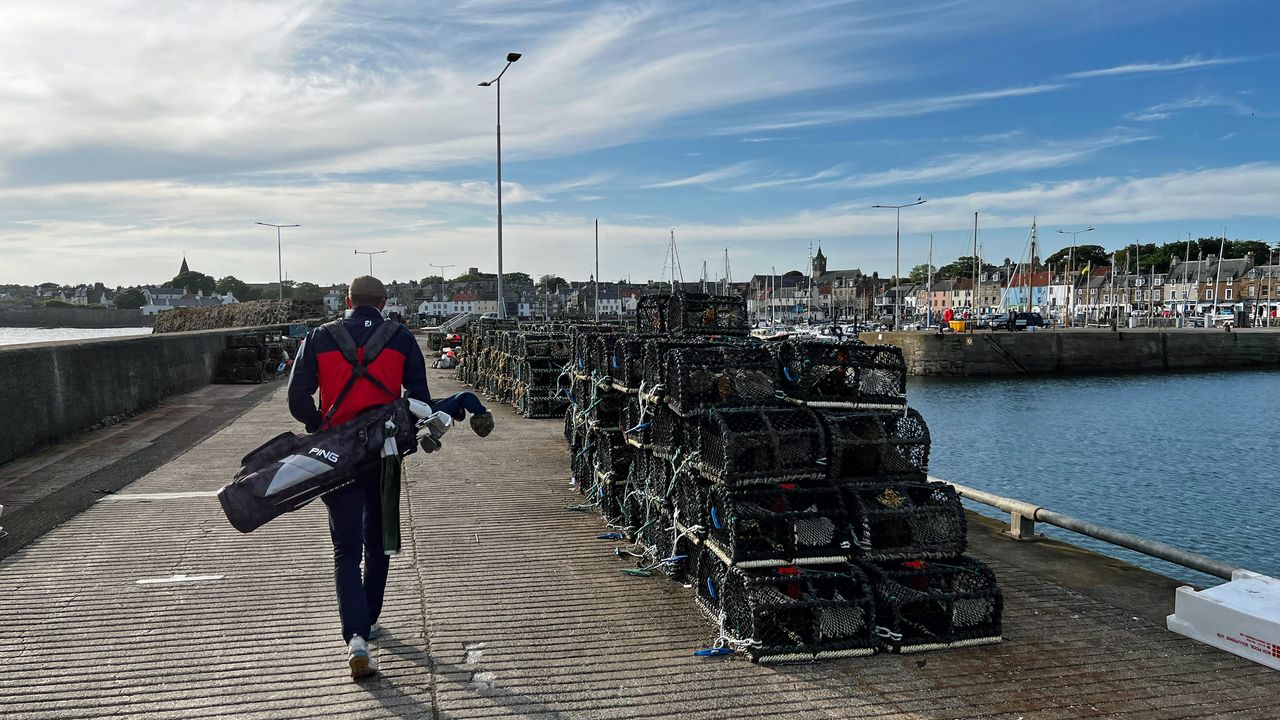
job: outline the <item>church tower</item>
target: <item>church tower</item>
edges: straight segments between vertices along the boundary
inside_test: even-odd
[[[819,247],[817,253],[813,258],[812,273],[813,277],[817,278],[827,271],[827,260],[820,246]]]
[[[185,254],[184,254],[180,269],[179,274],[189,272],[188,264],[185,258]]]

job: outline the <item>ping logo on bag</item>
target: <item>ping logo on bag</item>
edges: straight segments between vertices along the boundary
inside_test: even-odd
[[[332,463],[337,463],[339,460],[339,454],[316,447],[309,450],[308,454],[313,455],[317,455],[326,460]]]

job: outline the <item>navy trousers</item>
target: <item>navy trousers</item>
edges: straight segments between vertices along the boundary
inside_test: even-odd
[[[323,496],[322,500],[328,509],[330,530],[333,545],[334,575],[344,643],[356,635],[368,639],[371,625],[380,617],[389,567],[389,558],[384,552],[382,541],[382,518],[379,462],[358,471],[355,482]],[[364,563],[363,578],[361,570],[362,558]]]

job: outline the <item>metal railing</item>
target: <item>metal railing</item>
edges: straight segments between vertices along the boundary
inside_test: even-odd
[[[1010,528],[1007,535],[1019,540],[1035,540],[1035,522],[1042,522],[1146,555],[1227,580],[1231,580],[1232,572],[1241,568],[1166,544],[1062,514],[1039,505],[997,495],[930,476],[929,480],[951,484],[960,496],[1010,513]]]

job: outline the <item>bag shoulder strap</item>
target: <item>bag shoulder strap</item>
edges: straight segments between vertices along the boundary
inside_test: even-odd
[[[351,365],[351,374],[323,419],[322,426],[327,426],[351,389],[360,378],[366,379],[379,389],[391,396],[398,396],[397,392],[391,390],[375,376],[367,372],[368,368],[386,346],[399,328],[399,324],[385,319],[375,330],[363,347],[364,352],[360,353],[354,339],[346,328],[341,319],[324,324],[323,327],[333,338],[345,360]]]

